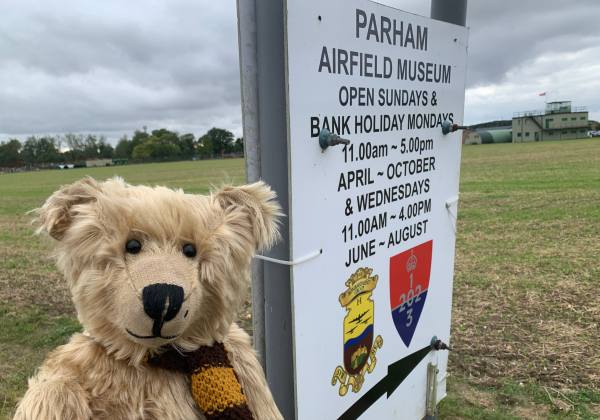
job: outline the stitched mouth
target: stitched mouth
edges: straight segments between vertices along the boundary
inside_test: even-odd
[[[167,339],[172,339],[177,337],[177,335],[169,336],[156,335],[144,336],[138,335],[126,328],[127,333],[136,338],[141,339],[152,339],[156,338]]]

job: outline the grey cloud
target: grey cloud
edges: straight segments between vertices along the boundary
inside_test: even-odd
[[[593,0],[566,1],[562,0],[468,0],[467,25],[470,29],[469,40],[469,58],[467,87],[502,81],[508,71],[545,53],[559,53],[582,49],[597,45],[600,41],[600,2]],[[413,13],[429,16],[430,8],[430,1],[416,0],[387,0],[382,3]]]
[[[538,1],[530,0],[508,1],[473,1],[469,2],[468,23],[470,29],[468,86],[500,82],[509,70],[546,53],[559,53],[583,49],[598,43],[600,39],[600,27],[597,20],[600,15],[600,3],[593,1],[567,2],[555,0]]]
[[[0,131],[7,134],[79,131],[129,132],[144,125],[151,127],[164,126],[180,129],[180,125],[198,134],[219,122],[236,125],[227,127],[239,133],[239,73],[237,59],[237,33],[234,2],[144,1],[120,2],[116,1],[84,2],[62,0],[53,2],[11,1],[0,3],[0,13],[4,18],[0,29],[0,103]]]
[[[235,1],[156,0],[102,1],[57,0],[45,2],[34,0],[3,0],[0,4],[0,57],[0,134],[0,139],[20,133],[32,134],[97,131],[116,137],[145,125],[151,128],[162,126],[201,134],[213,125],[221,125],[241,134],[240,99]],[[566,2],[562,0],[470,0],[467,21],[470,31],[468,72],[466,114],[473,122],[493,115],[502,116],[511,115],[512,111],[536,106],[535,92],[556,88],[565,99],[572,99],[596,112],[600,111],[600,105],[590,90],[594,77],[584,70],[599,63],[595,46],[600,43],[600,2],[593,0]],[[430,2],[423,0],[385,0],[385,4],[425,16],[429,14]],[[492,98],[486,103],[477,88],[493,85],[496,92],[514,93],[511,103],[501,105]],[[559,71],[561,75],[577,74],[570,83],[549,76]]]

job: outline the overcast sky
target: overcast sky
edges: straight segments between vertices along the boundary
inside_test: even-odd
[[[100,1],[64,0],[0,0],[0,140],[32,134],[87,133],[104,133],[112,140],[143,126],[150,129],[164,127],[200,135],[213,126],[224,127],[241,136],[241,120],[235,0],[104,0]],[[514,111],[543,108],[544,99],[537,94],[548,91],[548,100],[572,100],[574,105],[587,106],[593,119],[600,119],[600,0],[471,0],[467,19],[470,30],[468,75],[465,114],[466,124],[511,117]],[[429,15],[429,0],[388,0],[380,2],[422,15]]]

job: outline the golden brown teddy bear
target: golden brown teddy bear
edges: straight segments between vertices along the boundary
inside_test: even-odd
[[[131,186],[116,177],[101,183],[87,177],[54,193],[38,211],[40,228],[56,240],[57,263],[69,284],[76,310],[85,332],[73,335],[68,343],[51,352],[35,376],[29,380],[29,388],[17,409],[15,419],[163,419],[232,418],[281,419],[247,334],[233,322],[247,289],[251,259],[256,250],[270,247],[278,237],[279,207],[274,200],[275,194],[263,183],[224,188],[210,196],[194,195],[162,187]]]

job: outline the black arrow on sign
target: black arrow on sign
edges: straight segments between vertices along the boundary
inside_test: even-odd
[[[388,374],[370,389],[338,418],[338,420],[352,420],[356,419],[366,411],[370,407],[382,396],[387,393],[387,399],[392,394],[416,366],[433,350],[432,345],[429,345],[413,353],[404,358],[397,361],[388,366]]]

